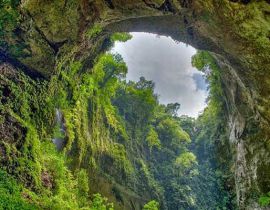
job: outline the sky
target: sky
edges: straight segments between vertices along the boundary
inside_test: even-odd
[[[165,104],[178,102],[181,106],[178,115],[187,115],[196,118],[199,114],[206,106],[206,99],[208,94],[207,89],[207,84],[203,76],[204,75],[191,65],[191,57],[196,53],[196,49],[183,43],[177,43],[169,37],[162,36],[158,36],[154,34],[144,33],[131,33],[133,37],[132,39],[124,43],[120,42],[116,42],[112,51],[121,54],[128,67],[127,80],[138,81],[141,76],[143,76],[148,80],[153,80],[155,83],[155,91],[159,96],[160,103]]]

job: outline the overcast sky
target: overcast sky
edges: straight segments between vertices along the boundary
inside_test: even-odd
[[[201,73],[191,66],[191,58],[197,51],[192,47],[182,43],[177,43],[170,38],[147,33],[132,33],[133,37],[132,39],[124,43],[116,42],[112,51],[120,53],[127,64],[128,68],[127,80],[138,81],[141,76],[144,76],[147,80],[152,80],[156,83],[155,91],[159,96],[159,101],[164,104],[177,102],[181,104],[181,106],[178,114],[181,115],[185,114],[193,117],[197,117],[199,113],[204,109],[206,105],[205,101],[207,96],[207,85]]]

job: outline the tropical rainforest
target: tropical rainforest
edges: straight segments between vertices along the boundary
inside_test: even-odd
[[[98,0],[0,0],[0,209],[37,209],[142,210],[181,210],[270,209],[270,114],[269,110],[270,28],[270,3],[266,0],[257,1],[247,0]],[[141,31],[170,36],[174,39],[196,47],[198,51],[192,58],[192,66],[205,73],[209,86],[208,106],[197,119],[176,115],[181,104],[173,103],[165,105],[160,103],[154,91],[155,84],[142,76],[138,82],[126,81],[128,68],[121,55],[109,52],[116,41],[125,42],[133,37],[128,32]]]

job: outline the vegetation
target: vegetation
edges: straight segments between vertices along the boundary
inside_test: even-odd
[[[269,206],[270,204],[270,192],[265,195],[260,197],[259,199],[259,203],[262,207]]]
[[[30,204],[29,203],[26,199],[22,198],[23,191],[23,187],[18,184],[12,177],[2,170],[0,170],[0,208],[3,209],[23,209],[28,210],[38,208],[34,205]]]
[[[112,46],[114,41],[128,41],[132,36],[127,33],[117,33],[110,35],[104,26],[121,27],[122,20],[127,20],[127,28],[137,27],[135,18],[149,15],[149,18],[137,19],[145,21],[145,26],[156,20],[156,13],[170,11],[177,14],[184,9],[186,14],[182,26],[175,26],[179,31],[170,30],[171,35],[179,33],[185,35],[187,43],[197,43],[203,48],[218,46],[217,52],[226,56],[241,79],[235,83],[237,95],[247,99],[235,102],[236,108],[246,121],[243,135],[244,143],[255,147],[247,147],[247,170],[254,170],[248,164],[253,163],[260,151],[267,155],[269,131],[269,80],[270,40],[269,1],[231,0],[222,0],[172,1],[168,4],[162,0],[148,1],[146,5],[130,2],[124,5],[110,1],[98,1],[56,0],[48,1],[26,0],[0,0],[0,205],[0,209],[97,209],[112,210],[135,198],[142,206],[146,200],[151,200],[143,209],[235,209],[234,179],[233,174],[234,167],[232,158],[234,153],[227,139],[229,135],[227,113],[232,111],[225,100],[224,82],[228,73],[221,70],[214,54],[200,50],[193,58],[192,65],[205,73],[209,83],[209,93],[208,106],[198,119],[176,116],[181,104],[174,103],[166,105],[160,104],[154,92],[154,83],[143,78],[138,82],[125,82],[127,68],[121,56],[104,52],[107,46]],[[268,208],[270,201],[268,171],[267,157],[256,168],[256,179],[251,178],[250,188],[242,200],[254,199],[263,207]],[[172,17],[167,16],[158,30],[163,32],[162,28]],[[55,139],[61,139],[61,145],[55,149]],[[109,200],[96,192],[100,190],[109,196]],[[96,187],[99,179],[107,181],[101,186]],[[57,113],[61,113],[61,120],[56,119]],[[91,27],[85,31],[86,25]],[[219,37],[226,33],[225,38]],[[47,78],[41,78],[41,74]]]
[[[144,180],[151,190],[154,199],[159,200],[161,208],[166,207],[170,209],[207,209],[205,208],[217,209],[230,208],[234,200],[225,188],[226,183],[225,178],[216,166],[218,164],[214,155],[217,151],[213,151],[214,145],[217,140],[216,132],[220,122],[225,122],[212,112],[220,109],[215,101],[221,95],[210,95],[209,106],[205,112],[197,121],[191,118],[177,117],[176,113],[179,108],[179,104],[169,104],[166,106],[158,104],[157,97],[153,94],[154,83],[143,78],[137,83],[131,82],[127,83],[123,82],[114,99],[114,103],[123,119],[127,133],[131,140],[124,144],[131,158],[141,153],[140,159],[136,159],[131,162],[138,161],[141,166],[140,170],[142,175],[142,180]],[[209,78],[211,85],[219,87],[219,85],[214,78]],[[217,67],[213,65],[214,69],[209,77],[218,77],[214,72]],[[205,60],[205,66],[210,64],[215,59]]]
[[[143,210],[159,210],[159,203],[157,201],[153,200],[144,205]]]
[[[25,47],[23,43],[18,43],[16,39],[15,31],[20,21],[20,15],[18,9],[17,9],[19,5],[20,1],[21,0],[4,0],[0,2],[0,49],[4,52],[8,54],[10,54],[14,56],[19,57],[23,55],[23,50]],[[14,42],[13,43],[12,45],[7,44],[10,42]]]
[[[102,197],[100,194],[95,194],[93,200],[91,207],[89,210],[113,210],[113,204],[111,203],[107,203],[107,199]]]
[[[114,33],[111,37],[111,41],[114,42],[118,41],[123,42],[125,42],[131,39],[132,39],[132,35],[128,33],[122,33],[116,32],[118,33]]]
[[[203,209],[209,207],[216,209],[226,208],[231,205],[231,196],[224,187],[225,179],[217,169],[215,158],[209,152],[213,148],[217,138],[216,133],[224,121],[218,114],[222,107],[220,101],[222,97],[218,67],[213,57],[205,52],[200,52],[193,58],[193,64],[203,71],[208,67],[212,70],[209,77],[210,85],[210,97],[209,106],[199,120],[177,117],[177,111],[181,105],[176,103],[165,105],[159,104],[158,98],[154,93],[155,84],[142,76],[138,82],[125,82],[127,67],[120,55],[116,54],[105,53],[99,56],[91,69],[83,69],[82,63],[74,58],[73,52],[58,60],[57,73],[48,81],[33,80],[21,73],[13,72],[7,76],[1,75],[0,90],[2,94],[1,103],[1,112],[3,125],[15,122],[19,126],[11,136],[5,136],[0,148],[4,155],[1,159],[2,170],[7,171],[13,178],[4,179],[4,183],[14,182],[14,195],[18,201],[16,205],[21,205],[20,209],[29,209],[36,207],[42,209],[69,209],[112,210],[114,206],[99,194],[92,194],[91,183],[92,170],[96,170],[99,176],[106,177],[110,182],[125,185],[126,189],[143,196],[148,194],[149,200],[155,199],[145,205],[143,209]],[[111,39],[125,41],[131,37],[126,34],[114,34]],[[63,140],[63,146],[57,150],[51,141],[56,138]],[[121,189],[117,194],[118,201],[124,200]],[[57,114],[61,113],[62,119],[56,119]],[[5,202],[9,202],[10,198],[3,198]],[[220,134],[224,134],[225,130],[221,130]],[[204,178],[205,182],[200,181]]]
[[[147,135],[146,140],[148,144],[148,146],[150,147],[150,151],[153,147],[155,147],[159,149],[161,148],[161,144],[157,133],[153,127],[152,126],[149,130],[148,134]]]
[[[59,74],[52,78],[50,82],[42,81],[34,81],[22,74],[13,73],[15,78],[4,78],[1,74],[1,92],[8,88],[12,97],[6,98],[6,95],[2,95],[1,106],[1,112],[4,117],[9,115],[25,129],[25,134],[14,134],[19,135],[20,139],[5,136],[0,148],[5,152],[5,156],[1,157],[1,164],[2,168],[15,176],[26,189],[25,196],[30,199],[35,207],[52,209],[101,209],[113,209],[112,205],[105,203],[106,199],[96,195],[91,205],[88,183],[88,172],[79,169],[80,163],[84,160],[85,165],[86,152],[90,150],[94,155],[88,159],[90,165],[95,165],[95,159],[103,153],[112,154],[117,166],[128,171],[133,170],[125,156],[125,151],[121,145],[110,144],[111,140],[105,133],[99,137],[100,129],[109,129],[108,125],[117,133],[121,131],[121,125],[116,118],[115,108],[111,104],[110,99],[118,85],[117,81],[126,73],[126,66],[118,55],[103,54],[97,61],[92,74],[88,72],[80,76],[76,75],[82,64],[67,59],[69,63],[63,72],[64,60],[59,63]],[[61,126],[55,119],[55,112],[56,108],[61,111],[65,120],[65,133],[59,132]],[[51,142],[53,138],[62,138],[66,146],[64,151],[59,153]],[[87,126],[89,122],[88,111],[96,114],[91,120],[92,130],[90,130],[93,137],[91,143],[87,137],[89,131]],[[19,205],[23,205],[20,209],[28,209],[28,206],[23,204],[24,199],[17,193]],[[65,156],[72,150],[73,162]],[[3,124],[7,123],[8,118],[3,118]],[[93,98],[88,105],[88,97]],[[68,165],[74,168],[73,172],[69,169]],[[93,110],[88,110],[90,103]],[[114,151],[113,154],[107,151]]]
[[[92,39],[96,38],[102,31],[102,28],[100,24],[97,24],[93,25],[91,28],[90,27],[86,33],[87,38]]]
[[[228,132],[226,124],[227,120],[224,115],[227,111],[227,109],[222,88],[221,71],[213,56],[209,52],[203,51],[198,51],[196,55],[192,58],[192,65],[205,73],[209,84],[209,92],[208,105],[201,116],[195,121],[188,118],[181,118],[181,125],[190,132],[193,137],[192,147],[197,157],[199,174],[193,182],[192,184],[193,188],[197,193],[197,202],[203,209],[212,206],[213,209],[236,209],[234,189],[232,183],[235,181],[231,171],[232,161],[227,138]],[[207,191],[208,199],[203,196]]]

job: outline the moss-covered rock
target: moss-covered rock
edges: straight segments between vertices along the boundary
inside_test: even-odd
[[[117,120],[114,116],[114,112],[108,101],[103,101],[104,108],[97,106],[103,99],[97,96],[96,89],[89,86],[98,81],[100,75],[96,74],[93,80],[84,73],[90,72],[95,63],[95,59],[111,45],[110,35],[117,32],[143,31],[172,36],[175,40],[184,42],[200,49],[211,51],[216,58],[220,67],[222,88],[227,107],[226,118],[230,134],[228,141],[233,152],[235,176],[239,208],[253,208],[260,194],[267,193],[269,181],[269,126],[270,118],[269,105],[270,81],[269,76],[270,62],[270,5],[268,1],[258,1],[200,0],[196,1],[186,0],[181,1],[169,0],[130,0],[100,1],[84,0],[80,1],[70,0],[57,0],[45,1],[37,0],[11,1],[5,0],[0,5],[0,61],[7,64],[1,64],[1,78],[0,82],[1,98],[0,110],[1,116],[0,138],[3,139],[0,146],[1,162],[9,167],[8,171],[19,175],[26,174],[23,181],[27,184],[42,188],[40,177],[42,173],[42,165],[36,158],[42,139],[50,137],[54,124],[54,108],[62,108],[66,132],[66,149],[74,158],[73,163],[78,162],[83,165],[90,163],[91,167],[96,167],[98,160],[86,156],[90,146],[103,151],[109,150],[103,142],[109,142],[107,123],[113,125]],[[35,81],[27,79],[19,73],[20,68],[29,69],[26,73],[31,76],[29,72],[38,72],[47,77],[47,81]],[[121,162],[126,154],[118,148],[112,155]],[[96,139],[96,144],[89,144],[90,139]],[[129,163],[124,161],[124,167],[129,170]],[[29,165],[25,158],[29,158],[33,161]],[[92,103],[87,102],[87,98],[92,97]],[[87,110],[92,108],[91,116]],[[107,121],[102,118],[107,114]],[[100,138],[101,131],[104,138]],[[78,60],[80,65],[75,65]]]

